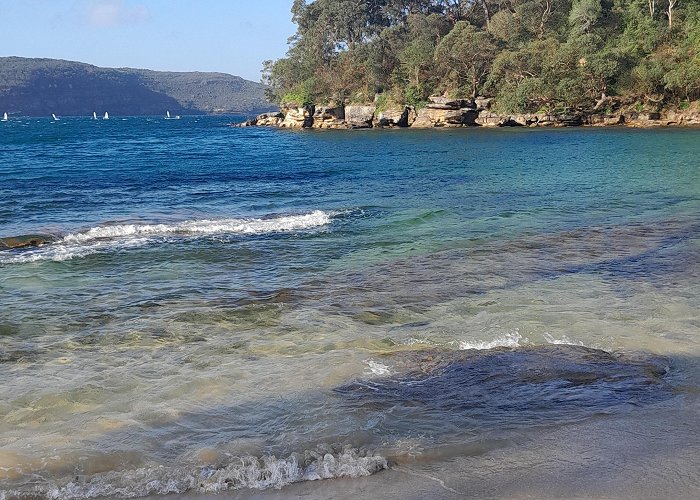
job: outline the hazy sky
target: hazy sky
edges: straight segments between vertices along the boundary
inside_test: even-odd
[[[285,55],[287,38],[294,33],[290,10],[292,0],[0,0],[0,56],[46,57],[73,60],[108,67],[130,67],[178,71],[216,71],[234,74],[256,81],[260,79],[261,62],[266,59],[275,59]]]

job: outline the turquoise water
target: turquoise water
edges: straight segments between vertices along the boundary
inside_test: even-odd
[[[700,307],[700,131],[607,129],[300,132],[226,126],[234,117],[188,117],[178,120],[130,118],[94,121],[80,118],[11,120],[0,127],[0,237],[43,234],[52,241],[44,246],[0,251],[0,496],[34,495],[63,498],[264,489],[302,481],[312,494],[319,478],[391,478],[392,470],[429,464],[451,478],[449,462],[522,446],[551,432],[597,419],[673,417],[697,410]],[[686,494],[697,484],[697,461],[684,459],[672,473],[685,478],[665,493]],[[697,447],[697,424],[678,438]]]

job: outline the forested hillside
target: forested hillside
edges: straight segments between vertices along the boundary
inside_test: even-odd
[[[457,98],[494,97],[494,109],[512,113],[577,109],[586,111],[606,104],[605,96],[616,96],[629,105],[651,110],[669,104],[682,108],[700,97],[700,0],[314,0],[295,0],[291,12],[297,27],[286,58],[265,62],[264,81],[270,85],[271,98],[281,103],[312,104],[368,102],[377,101],[421,106],[431,94]]]
[[[231,75],[220,73],[182,72],[164,72],[126,68],[102,68],[78,62],[50,59],[34,59],[14,57],[2,57],[0,61],[0,111],[18,115],[45,116],[51,113],[62,115],[91,115],[93,111],[100,113],[106,111],[120,115],[161,115],[168,111],[181,114],[225,113],[251,114],[269,109],[272,105],[264,99],[264,85]]]

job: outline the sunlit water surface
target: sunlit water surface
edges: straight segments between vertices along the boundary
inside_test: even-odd
[[[302,482],[307,496],[326,483],[309,480],[342,477],[394,486],[399,471],[432,485],[445,495],[463,495],[450,481],[491,481],[491,495],[519,495],[500,472],[532,463],[534,454],[561,465],[581,457],[578,444],[602,442],[603,429],[624,429],[597,446],[593,455],[601,456],[624,443],[638,451],[659,440],[665,459],[661,494],[684,496],[698,492],[700,360],[700,130],[494,130],[330,132],[326,133],[230,128],[226,116],[175,119],[16,119],[0,124],[0,238],[41,233],[53,241],[41,247],[0,251],[0,498],[27,497],[74,498],[261,490]],[[658,461],[617,478],[632,483],[655,477]],[[570,468],[567,495],[585,496]],[[613,482],[606,495],[626,496]],[[589,435],[567,432],[580,425]],[[349,494],[347,488],[318,496]]]

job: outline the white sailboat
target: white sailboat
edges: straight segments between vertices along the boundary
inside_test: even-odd
[[[180,115],[176,115],[175,117],[172,117],[169,111],[166,111],[166,115],[165,119],[169,120],[172,119],[180,119]]]
[[[97,117],[96,112],[93,112],[93,119],[96,120],[97,120]]]
[[[109,120],[109,116],[108,112],[105,112],[103,118],[103,120]]]
[[[4,112],[2,120],[4,122],[8,121],[8,113],[6,112]]]
[[[60,120],[56,115],[52,113],[52,117],[54,121],[60,121]]]

